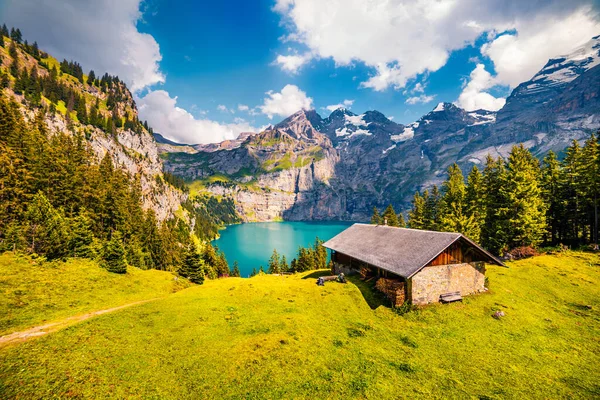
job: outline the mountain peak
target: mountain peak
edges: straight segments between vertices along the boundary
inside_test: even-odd
[[[342,118],[346,115],[355,116],[353,115],[356,115],[346,108],[342,107],[340,107],[336,109],[327,117],[330,119]]]
[[[293,114],[276,125],[275,128],[285,132],[297,138],[305,137],[310,138],[314,138],[323,122],[323,119],[314,109],[308,110],[303,109]]]
[[[530,88],[534,88],[534,86],[541,83],[560,84],[564,84],[572,81],[586,71],[600,64],[600,35],[594,37],[590,40],[569,53],[549,60],[548,62],[531,80]]]
[[[454,110],[460,109],[457,107],[452,103],[444,102],[440,102],[442,103],[438,103],[438,105],[430,112],[438,112]]]

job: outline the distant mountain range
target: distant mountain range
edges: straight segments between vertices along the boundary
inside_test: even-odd
[[[583,140],[600,127],[600,35],[569,54],[552,59],[530,80],[517,86],[508,98],[504,107],[497,112],[483,110],[467,111],[449,103],[440,103],[429,113],[409,125],[395,123],[376,110],[358,114],[342,108],[333,111],[326,119],[313,110],[301,110],[268,130],[255,134],[245,134],[236,140],[208,145],[180,145],[157,136],[157,140],[168,170],[191,180],[199,180],[199,187],[214,194],[233,196],[239,211],[246,220],[298,219],[367,219],[374,206],[382,207],[391,202],[398,210],[407,209],[414,192],[442,182],[448,165],[457,162],[466,174],[475,165],[482,165],[487,155],[506,156],[514,144],[522,143],[540,158],[550,150],[560,152],[574,139]]]

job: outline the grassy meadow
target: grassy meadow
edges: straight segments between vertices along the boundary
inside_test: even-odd
[[[27,328],[62,319],[75,315],[118,306],[137,301],[166,296],[190,285],[185,279],[175,279],[175,274],[154,270],[143,271],[129,266],[127,274],[121,275],[110,273],[100,267],[96,262],[84,259],[70,259],[66,262],[44,262],[25,256],[17,256],[10,253],[0,254],[0,335],[4,335]]]
[[[213,281],[178,292],[160,300],[103,315],[41,338],[0,349],[0,398],[133,398],[156,399],[370,398],[460,398],[499,399],[600,398],[600,256],[587,253],[568,252],[557,255],[548,255],[510,263],[510,268],[488,267],[491,292],[467,298],[461,303],[430,305],[400,316],[385,306],[376,307],[377,299],[365,284],[327,282],[323,288],[315,284],[316,273],[290,276],[259,276],[249,279],[231,278]],[[18,275],[6,278],[3,270],[3,294],[11,281],[20,286]],[[499,309],[507,315],[498,321],[490,316]],[[63,274],[78,274],[75,264]],[[12,319],[22,320],[17,310]]]

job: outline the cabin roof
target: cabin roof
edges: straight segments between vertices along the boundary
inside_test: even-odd
[[[479,250],[488,263],[504,266],[502,262],[484,249],[460,233],[439,232],[368,224],[362,224],[356,223],[322,245],[327,248],[396,274],[408,279],[428,264],[457,240],[463,239],[465,243]]]

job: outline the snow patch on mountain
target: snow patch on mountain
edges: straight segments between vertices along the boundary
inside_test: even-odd
[[[539,82],[543,81],[549,83],[562,84],[570,82],[574,80],[584,72],[600,64],[600,36],[596,36],[586,43],[579,47],[569,54],[552,59],[545,65],[543,69],[532,78],[531,82]],[[528,85],[528,88],[533,89],[538,88],[534,85]]]
[[[366,124],[363,118],[364,118],[364,114],[358,115],[350,115],[346,114],[344,115],[346,124],[349,124],[357,126],[366,126]]]
[[[397,135],[392,135],[391,134],[390,139],[395,142],[403,142],[412,139],[414,136],[414,129],[417,129],[419,126],[419,122],[413,122],[404,128],[403,132]]]
[[[440,102],[433,111],[434,112],[440,112],[444,111],[444,103],[442,102]]]
[[[394,144],[381,152],[383,153],[381,154],[385,154],[384,155],[390,151],[396,148],[396,146],[398,145]]]
[[[476,119],[474,123],[467,125],[469,126],[473,126],[487,124],[491,124],[496,122],[496,114],[494,113],[487,113],[483,114],[476,111],[475,112],[471,112],[467,114],[474,119]]]

